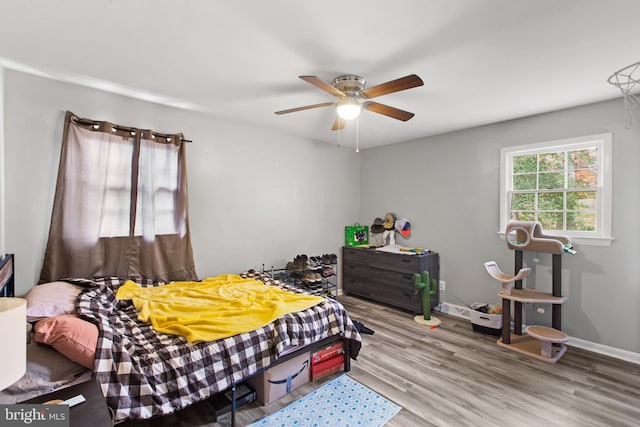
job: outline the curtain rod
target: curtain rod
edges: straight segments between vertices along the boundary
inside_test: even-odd
[[[143,132],[145,131],[134,127],[130,127],[112,124],[109,122],[101,121],[97,121],[89,119],[81,118],[75,116],[75,115],[71,117],[71,121],[75,123],[88,124],[93,125],[96,129],[102,124],[107,124],[111,125],[113,130],[117,130],[131,132],[134,136],[136,132]],[[172,138],[174,134],[166,134],[155,132],[149,130],[153,139],[157,136],[167,138]],[[179,141],[189,143],[194,141],[182,138]]]

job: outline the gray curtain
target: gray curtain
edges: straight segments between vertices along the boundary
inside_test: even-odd
[[[182,134],[166,134],[77,117],[68,111],[65,117],[60,162],[48,241],[40,279],[41,283],[66,278],[131,277],[164,281],[197,279],[189,230],[185,141]]]

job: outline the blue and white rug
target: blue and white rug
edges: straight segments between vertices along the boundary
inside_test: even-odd
[[[382,426],[400,411],[400,407],[381,396],[344,374],[323,385],[311,393],[301,398],[282,409],[250,425],[250,427],[279,427],[302,426],[306,427],[329,426],[354,427],[352,426],[371,427]]]

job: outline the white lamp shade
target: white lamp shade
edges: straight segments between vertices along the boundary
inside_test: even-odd
[[[26,300],[19,298],[0,298],[0,391],[11,385],[21,378],[26,371]]]
[[[347,100],[340,102],[336,107],[337,114],[344,120],[351,120],[355,118],[359,115],[361,111],[361,107],[360,103],[355,100],[347,99]]]

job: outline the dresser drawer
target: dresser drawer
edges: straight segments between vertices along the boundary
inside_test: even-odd
[[[383,270],[376,268],[369,268],[369,277],[381,286],[388,286],[397,289],[403,289],[407,288],[413,291],[415,286],[413,280],[414,273],[400,273],[395,271]]]
[[[343,267],[343,277],[357,278],[361,280],[365,281],[375,276],[373,272],[371,268],[365,265],[351,263],[347,262]]]
[[[416,273],[420,272],[421,258],[414,255],[402,255],[377,252],[371,257],[370,266],[378,268],[378,269],[394,271],[404,273]]]
[[[369,288],[384,289],[398,294],[402,294],[406,296],[411,296],[415,294],[415,287],[411,275],[382,271],[374,269],[367,270],[361,269],[355,269],[343,274],[343,287],[345,291],[351,291],[351,284],[357,284],[357,286],[365,286]]]
[[[399,284],[392,285],[375,279],[364,279],[346,276],[343,280],[343,291],[349,295],[354,295],[370,299],[415,313],[421,313],[422,308],[421,299],[421,295],[416,295],[412,287],[406,286]]]
[[[371,285],[368,281],[357,277],[344,275],[343,278],[343,292],[349,295],[355,295],[369,297],[373,294],[377,293],[376,287]]]
[[[343,262],[355,264],[369,265],[371,256],[375,255],[375,250],[371,249],[367,249],[361,248],[362,249],[353,248],[349,248],[345,247],[343,250]]]

